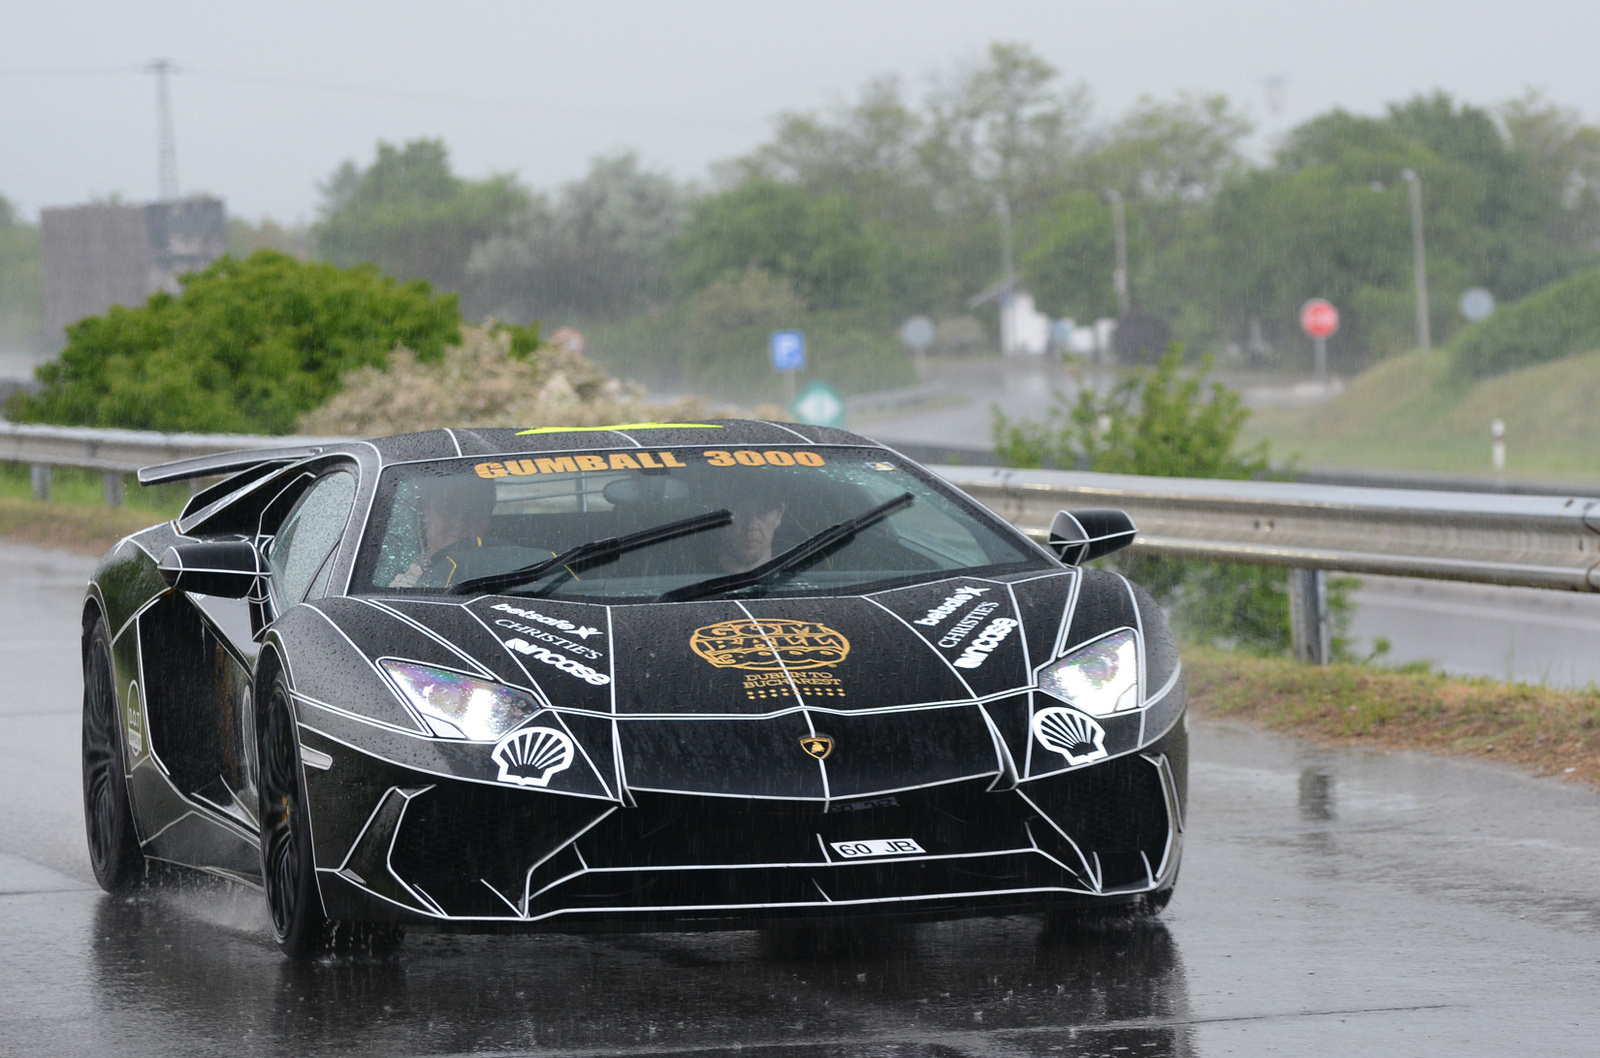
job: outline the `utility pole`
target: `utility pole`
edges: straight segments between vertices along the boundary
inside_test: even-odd
[[[995,207],[1001,223],[1002,235],[1002,265],[1003,273],[999,298],[1001,351],[1008,356],[1016,348],[1014,305],[1015,285],[1013,236],[1011,212],[1005,192],[1001,191],[995,195]]]
[[[1408,168],[1400,174],[1409,186],[1410,207],[1412,227],[1418,341],[1423,354],[1431,353],[1431,341],[1420,179],[1416,171]]]
[[[168,59],[157,59],[148,64],[145,70],[156,75],[158,131],[158,184],[160,201],[171,201],[177,199],[179,194],[174,129],[168,81],[168,75],[178,68]]]
[[[1002,232],[1002,255],[1003,281],[1009,285],[1014,277],[1014,259],[1012,219],[1008,201],[1004,193],[1000,192],[996,194],[995,203],[996,210],[1001,222]]]
[[[1127,241],[1124,200],[1119,191],[1112,190],[1107,192],[1113,208],[1116,260],[1113,279],[1118,306],[1119,316],[1127,316],[1131,307],[1128,278]]]

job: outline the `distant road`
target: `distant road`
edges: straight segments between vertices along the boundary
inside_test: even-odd
[[[1448,672],[1573,688],[1600,683],[1600,595],[1371,576],[1362,578],[1362,588],[1352,596],[1357,609],[1350,629],[1359,651],[1369,652],[1378,636],[1392,643],[1387,661],[1429,660]]]

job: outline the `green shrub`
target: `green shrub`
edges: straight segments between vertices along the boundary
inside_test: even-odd
[[[106,315],[85,319],[67,328],[68,344],[59,357],[37,369],[43,391],[14,398],[8,413],[18,421],[179,431],[288,433],[300,413],[319,405],[337,390],[341,372],[365,365],[383,366],[396,345],[405,345],[425,360],[440,357],[446,344],[459,340],[460,316],[455,295],[438,295],[423,281],[398,282],[369,265],[342,270],[330,264],[299,261],[275,251],[259,250],[243,261],[226,256],[203,271],[181,278],[182,294],[157,293],[138,309],[113,306]]]
[[[1600,267],[1580,272],[1500,309],[1493,316],[1463,330],[1451,345],[1451,364],[1454,375],[1471,381],[1600,347]]]
[[[1126,373],[1108,394],[1083,389],[1074,405],[1053,407],[1044,422],[1012,421],[994,410],[996,447],[1006,465],[1035,468],[1048,465],[1105,472],[1175,477],[1252,478],[1268,472],[1266,443],[1244,452],[1236,451],[1239,433],[1249,415],[1237,394],[1218,383],[1204,383],[1211,366],[1209,358],[1192,375],[1181,372],[1181,356],[1175,348],[1153,368]],[[1123,553],[1106,562],[1151,592],[1171,614],[1175,629],[1183,640],[1270,654],[1287,651],[1290,641],[1287,577],[1285,570],[1228,563],[1211,563]],[[1337,577],[1329,584],[1337,650],[1343,650],[1350,609],[1348,597],[1353,581]]]

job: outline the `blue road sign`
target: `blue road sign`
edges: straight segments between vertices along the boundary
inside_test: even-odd
[[[797,372],[805,367],[805,347],[803,331],[776,331],[771,334],[770,349],[773,369],[778,372]]]

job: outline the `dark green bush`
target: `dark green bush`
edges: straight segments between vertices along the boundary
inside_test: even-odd
[[[380,274],[374,265],[343,269],[325,263],[303,262],[271,250],[259,250],[243,261],[226,256],[203,271],[183,277],[180,295],[157,293],[138,309],[115,306],[104,316],[87,318],[67,328],[68,345],[57,359],[37,369],[43,392],[14,398],[8,414],[17,421],[178,431],[288,433],[300,413],[318,406],[336,391],[341,373],[363,365],[384,365],[395,346],[404,345],[426,360],[440,357],[446,344],[459,340],[460,316],[455,295],[438,295],[423,281],[400,282]]]
[[[1600,267],[1579,272],[1500,309],[1493,316],[1463,330],[1451,345],[1452,373],[1463,379],[1476,380],[1600,347]]]
[[[1242,452],[1236,450],[1238,435],[1249,414],[1241,405],[1238,394],[1217,383],[1206,384],[1209,360],[1196,373],[1184,374],[1178,351],[1169,352],[1154,368],[1130,372],[1107,395],[1084,389],[1073,406],[1052,408],[1045,422],[1013,421],[995,410],[996,447],[1007,465],[1025,467],[1057,466],[1106,472],[1175,477],[1248,478],[1264,475],[1268,468],[1266,445]],[[1224,563],[1213,563],[1122,553],[1106,562],[1151,592],[1171,614],[1175,629],[1184,640],[1266,653],[1283,653],[1290,643],[1287,577],[1282,569]],[[1330,608],[1334,614],[1336,650],[1342,650],[1350,610],[1348,595],[1354,583],[1347,577],[1330,581]]]

